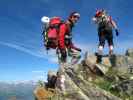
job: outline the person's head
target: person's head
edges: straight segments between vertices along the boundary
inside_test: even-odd
[[[100,17],[106,13],[107,12],[103,9],[99,9],[101,10],[97,10],[95,16],[96,17]]]
[[[79,20],[80,16],[81,15],[77,12],[72,12],[69,16],[69,18],[68,19],[74,24]]]

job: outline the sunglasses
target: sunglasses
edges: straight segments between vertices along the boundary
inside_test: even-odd
[[[80,17],[77,16],[73,16],[73,18],[75,18],[79,19]]]

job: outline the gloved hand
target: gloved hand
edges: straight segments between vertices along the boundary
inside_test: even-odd
[[[81,52],[82,50],[80,48],[76,48],[77,51]]]
[[[115,28],[116,36],[119,36],[119,32],[117,28],[116,30]]]
[[[62,62],[66,62],[67,52],[66,54],[66,49],[60,49],[61,55],[61,60]]]
[[[74,46],[70,47],[80,52],[83,51],[81,49]]]

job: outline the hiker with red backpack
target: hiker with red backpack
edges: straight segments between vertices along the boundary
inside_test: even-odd
[[[103,54],[103,49],[105,44],[105,40],[107,40],[109,47],[109,55],[112,55],[113,53],[114,44],[113,41],[113,29],[115,29],[116,35],[117,37],[119,34],[119,32],[117,26],[115,22],[112,18],[112,17],[108,15],[106,11],[103,9],[99,9],[101,10],[97,10],[95,14],[95,15],[92,20],[97,24],[98,28],[99,43],[98,50],[98,56],[97,63],[101,62],[101,58]]]
[[[71,56],[72,56],[72,58],[71,63],[73,64],[77,63],[80,58],[80,55],[81,49],[76,47],[76,45],[75,47],[72,41],[72,29],[79,19],[80,18],[80,14],[76,12],[71,13],[70,15],[64,24],[61,25],[59,33],[59,47],[61,54],[61,60],[62,62],[66,62],[67,56],[67,52],[68,50],[68,55]]]
[[[52,49],[50,48],[55,49],[56,49],[61,62],[65,63],[67,60],[67,55],[72,56],[71,63],[72,64],[76,64],[80,58],[81,57],[80,55],[81,49],[78,48],[74,46],[73,42],[72,41],[72,29],[77,21],[79,20],[80,16],[80,14],[76,12],[73,12],[73,14],[72,12],[67,20],[64,23],[60,17],[56,17],[50,18],[48,24],[49,22],[48,28],[45,29],[45,31],[43,31],[44,41],[45,43],[44,44],[47,50]],[[47,22],[47,21],[44,16],[42,19],[42,22]]]

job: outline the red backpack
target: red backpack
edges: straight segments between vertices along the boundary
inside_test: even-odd
[[[58,38],[59,28],[62,23],[63,25],[63,22],[60,17],[54,17],[50,19],[49,26],[46,30],[44,36],[44,41],[45,43],[44,44],[47,50],[51,48],[53,49],[57,49],[56,48],[58,45]]]

